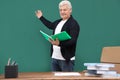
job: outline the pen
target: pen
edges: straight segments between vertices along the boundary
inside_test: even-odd
[[[8,59],[8,64],[6,65],[10,65],[11,58]]]
[[[11,65],[15,65],[16,63],[16,61],[13,61]]]

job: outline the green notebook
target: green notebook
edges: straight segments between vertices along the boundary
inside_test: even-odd
[[[40,30],[40,32],[46,40],[53,39],[51,40],[55,40],[57,37],[59,41],[63,41],[66,40],[71,39],[70,35],[65,31],[63,31],[57,34],[53,35],[51,35],[51,36]]]

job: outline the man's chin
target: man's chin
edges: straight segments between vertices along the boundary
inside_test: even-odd
[[[62,19],[66,18],[64,17],[66,16],[61,16]]]

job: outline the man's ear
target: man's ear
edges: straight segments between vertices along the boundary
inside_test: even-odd
[[[72,9],[70,9],[70,13],[72,13]]]

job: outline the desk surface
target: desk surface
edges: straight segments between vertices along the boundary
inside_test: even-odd
[[[95,77],[87,77],[82,74],[84,73],[79,73],[82,75],[78,76],[54,76],[54,72],[28,72],[30,73],[26,72],[24,73],[20,73],[18,74],[18,78],[9,78],[9,80],[116,80],[120,80],[120,78],[109,78]],[[5,79],[3,74],[0,75],[0,80],[8,80],[7,78]]]

